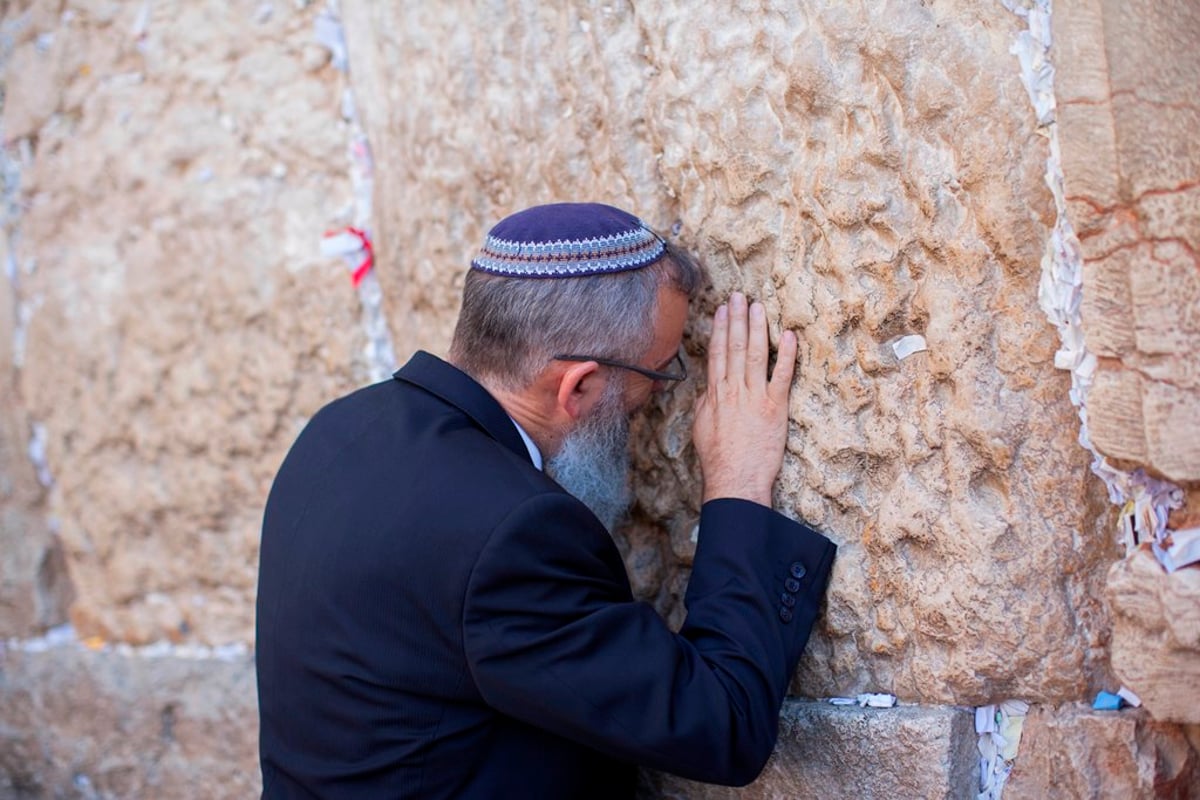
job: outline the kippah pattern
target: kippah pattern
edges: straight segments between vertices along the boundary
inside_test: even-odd
[[[531,208],[504,219],[492,229],[471,265],[476,270],[508,277],[546,278],[575,277],[640,269],[657,261],[665,251],[665,243],[636,217],[613,207],[600,204],[561,203]]]

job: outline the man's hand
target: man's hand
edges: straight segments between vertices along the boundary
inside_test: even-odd
[[[707,387],[697,406],[692,435],[699,456],[704,482],[703,501],[720,498],[742,498],[770,506],[773,486],[781,466],[787,434],[788,399],[797,353],[797,337],[789,330],[782,334],[774,373],[767,379],[768,349],[767,326],[763,306],[755,301],[748,309],[745,296],[734,292],[728,304],[719,307],[714,316],[708,355]]]

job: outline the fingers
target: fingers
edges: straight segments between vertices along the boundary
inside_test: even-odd
[[[797,336],[786,330],[779,339],[778,364],[768,376],[770,348],[766,310],[761,303],[749,304],[744,294],[736,293],[714,313],[709,349],[709,385],[695,406],[693,436],[704,479],[704,500],[733,496],[769,506],[771,491],[780,469],[788,434],[788,401],[798,348]]]
[[[729,322],[727,306],[723,304],[715,311],[708,352],[708,379],[710,386],[724,380],[726,373],[726,354]]]
[[[796,335],[793,331],[787,330],[781,336],[775,367],[770,379],[767,390],[768,394],[772,400],[781,405],[786,404],[794,373],[798,347],[798,343]]]
[[[746,357],[748,340],[747,321],[748,308],[745,296],[739,292],[734,292],[730,298],[729,313],[728,351],[726,361],[726,376],[731,380],[744,383],[746,372]]]
[[[769,356],[769,338],[765,310],[762,304],[757,302],[749,304],[742,293],[734,292],[727,305],[721,305],[714,314],[708,354],[708,379],[711,386],[728,379],[748,387],[766,387],[773,400],[785,403],[794,373],[798,344],[795,332],[785,331],[781,336],[777,361],[773,374],[767,379],[767,367]]]
[[[761,303],[755,302],[750,305],[749,312],[749,333],[746,357],[746,382],[748,386],[760,386],[759,381],[766,382],[766,373],[769,347],[765,311]]]

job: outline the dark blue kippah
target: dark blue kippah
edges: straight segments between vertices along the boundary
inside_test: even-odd
[[[636,217],[613,206],[591,203],[558,203],[533,207],[507,217],[491,229],[481,250],[471,262],[471,268],[487,273],[512,277],[545,278],[573,277],[635,270],[656,262],[665,253],[665,242]]]

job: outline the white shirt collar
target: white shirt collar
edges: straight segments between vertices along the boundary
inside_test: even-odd
[[[543,470],[543,460],[540,451],[534,442],[522,426],[514,419],[510,415],[510,418],[524,442],[534,465],[539,471]]]

